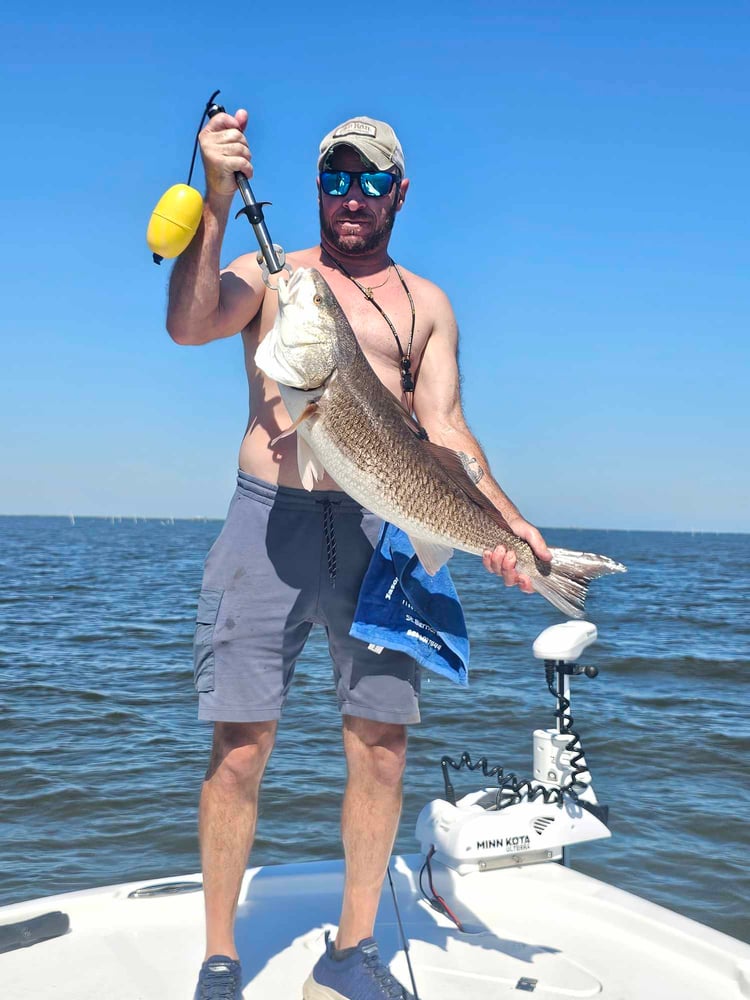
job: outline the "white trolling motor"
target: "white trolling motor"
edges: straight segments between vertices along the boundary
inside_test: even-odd
[[[521,781],[513,774],[504,775],[502,767],[490,767],[484,757],[473,764],[468,753],[462,754],[458,762],[446,756],[441,759],[446,796],[425,805],[418,818],[415,832],[425,856],[461,874],[564,859],[565,846],[612,836],[607,826],[608,810],[597,802],[578,733],[573,730],[570,709],[570,676],[575,675],[597,676],[598,668],[580,666],[577,662],[584,650],[598,639],[596,626],[586,621],[569,621],[546,628],[533,643],[533,655],[544,662],[547,685],[557,700],[557,728],[533,731],[533,779]],[[497,777],[497,785],[467,794],[457,801],[448,772],[465,768],[482,771],[484,778]]]

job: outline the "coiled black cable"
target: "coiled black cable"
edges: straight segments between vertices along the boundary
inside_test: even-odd
[[[473,764],[469,752],[463,752],[457,763],[450,756],[444,755],[441,759],[441,765],[445,789],[446,800],[452,805],[456,804],[455,791],[449,777],[448,772],[449,766],[455,770],[460,770],[464,767],[471,771],[477,770],[481,767],[484,777],[489,778],[497,776],[500,782],[504,772],[501,766],[489,766],[487,758],[483,757]]]
[[[579,734],[573,728],[573,719],[570,700],[561,692],[554,689],[550,675],[551,668],[547,669],[547,682],[548,688],[557,701],[557,705],[554,714],[559,723],[559,730],[561,735],[570,735],[572,740],[564,746],[564,751],[573,754],[569,762],[571,773],[561,790],[576,799],[587,789],[588,783],[577,780],[582,773],[588,773],[588,767],[580,765],[585,756]]]
[[[456,805],[455,791],[449,777],[449,768],[461,771],[464,767],[471,771],[481,769],[484,776],[490,778],[497,776],[499,788],[494,803],[494,808],[500,810],[520,802],[525,796],[530,802],[541,798],[545,804],[562,804],[565,793],[576,802],[589,785],[579,779],[582,774],[588,772],[588,768],[580,763],[585,760],[580,736],[573,728],[573,719],[570,700],[553,687],[554,668],[547,664],[546,673],[547,686],[557,703],[554,714],[559,723],[560,735],[570,736],[570,741],[564,746],[564,751],[573,754],[570,760],[571,773],[562,787],[548,788],[532,779],[520,780],[517,775],[511,772],[506,775],[500,765],[490,766],[486,757],[482,757],[474,764],[468,752],[463,752],[458,761],[445,754],[441,759],[446,801]]]

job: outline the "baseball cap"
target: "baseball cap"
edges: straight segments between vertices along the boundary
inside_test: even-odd
[[[403,150],[393,128],[385,122],[368,117],[362,116],[349,119],[328,133],[321,142],[318,163],[318,170],[324,169],[327,159],[336,147],[343,145],[350,146],[356,150],[367,166],[371,166],[378,170],[387,171],[396,167],[403,177],[405,171]]]

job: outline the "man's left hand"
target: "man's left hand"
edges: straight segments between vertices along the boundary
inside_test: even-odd
[[[517,558],[515,551],[502,545],[498,545],[493,551],[487,550],[483,556],[483,564],[489,572],[503,577],[506,587],[518,586],[523,593],[533,593],[534,589],[530,578],[525,574],[516,571]],[[530,546],[537,557],[544,561],[551,561],[552,556],[539,530],[521,517],[507,521],[509,526],[515,535],[525,540]]]

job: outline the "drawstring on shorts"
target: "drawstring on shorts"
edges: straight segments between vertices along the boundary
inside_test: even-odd
[[[333,513],[333,506],[342,503],[338,500],[331,500],[327,497],[322,500],[316,500],[316,503],[322,504],[323,508],[323,523],[325,540],[328,571],[330,582],[335,588],[336,572],[336,544]]]

